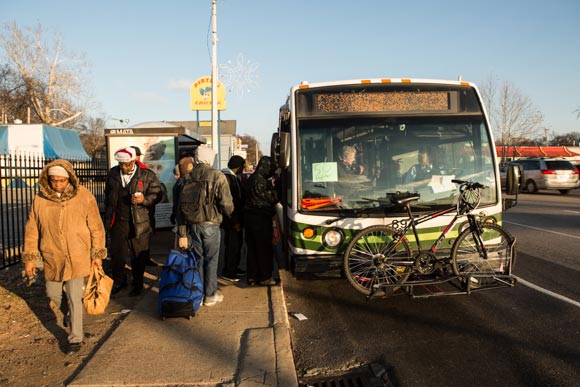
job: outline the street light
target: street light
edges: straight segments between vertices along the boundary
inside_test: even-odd
[[[127,118],[116,118],[112,117],[109,119],[116,121],[117,121],[122,125],[127,125],[129,123],[129,119]]]

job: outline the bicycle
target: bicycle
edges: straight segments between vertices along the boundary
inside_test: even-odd
[[[480,222],[472,211],[479,206],[481,198],[480,189],[488,188],[479,183],[452,179],[453,183],[459,184],[459,197],[455,206],[415,217],[411,208],[411,203],[420,199],[420,195],[416,193],[387,193],[386,199],[364,199],[377,202],[382,205],[403,207],[408,216],[407,221],[395,223],[400,227],[389,225],[378,225],[367,227],[354,236],[346,248],[344,256],[344,268],[347,279],[355,289],[371,298],[377,296],[389,296],[402,287],[413,295],[413,286],[450,282],[464,294],[477,289],[483,289],[501,286],[514,286],[515,280],[511,273],[515,260],[515,239],[499,225]],[[456,211],[455,215],[429,249],[422,248],[416,225]],[[438,247],[461,217],[467,217],[468,221],[459,233],[451,248],[449,255],[438,254]],[[417,253],[412,251],[407,235],[412,230],[417,246]],[[441,293],[452,294],[458,291]]]

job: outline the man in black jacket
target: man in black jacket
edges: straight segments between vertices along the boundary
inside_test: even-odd
[[[127,286],[127,274],[124,269],[126,263],[130,263],[132,269],[133,287],[128,296],[137,296],[142,293],[145,268],[148,258],[150,236],[153,231],[150,216],[151,207],[154,206],[161,191],[160,183],[155,173],[149,169],[143,169],[136,162],[135,150],[131,147],[119,149],[115,154],[115,158],[119,165],[110,169],[105,188],[105,205],[106,209],[105,226],[110,236],[109,251],[111,255],[114,284],[111,294],[115,294]]]
[[[257,284],[263,285],[274,285],[276,281],[272,278],[273,266],[273,248],[272,244],[273,228],[273,217],[275,213],[275,206],[278,201],[278,193],[270,179],[274,174],[275,170],[274,165],[270,157],[264,155],[260,160],[254,172],[245,184],[245,204],[244,219],[245,237],[247,249],[247,281],[250,286]]]

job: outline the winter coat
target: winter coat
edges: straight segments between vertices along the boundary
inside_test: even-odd
[[[24,263],[42,259],[44,267],[44,273],[46,280],[59,282],[88,276],[91,268],[91,259],[104,259],[108,255],[105,246],[105,232],[97,203],[91,192],[81,186],[71,164],[65,160],[54,160],[46,165],[41,172],[38,183],[40,192],[34,198],[25,228],[24,248],[22,259]],[[69,173],[69,184],[60,197],[50,186],[48,178],[48,168],[57,165],[62,167]]]
[[[135,238],[150,234],[153,230],[150,214],[153,210],[161,192],[161,184],[153,170],[140,168],[137,163],[135,166],[136,170],[129,183],[129,190],[131,194],[139,191],[143,193],[144,197],[143,203],[139,204],[131,204],[131,217],[135,230]],[[120,167],[116,166],[110,170],[105,187],[105,203],[106,209],[105,222],[105,226],[108,230],[113,226],[116,216],[116,212],[120,197],[123,190]]]
[[[254,211],[267,213],[269,215],[273,216],[275,213],[275,206],[278,201],[278,193],[276,189],[269,180],[274,175],[274,167],[271,158],[267,156],[263,156],[260,160],[253,174],[248,179],[244,186],[245,188],[245,207],[246,211]]]

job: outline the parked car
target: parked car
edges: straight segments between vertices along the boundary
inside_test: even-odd
[[[579,170],[569,161],[564,159],[552,158],[529,158],[527,159],[520,159],[504,164],[500,173],[502,187],[505,187],[505,172],[509,164],[514,164],[522,166],[523,170],[523,183],[522,188],[529,193],[534,193],[541,189],[542,190],[556,189],[563,194],[567,194],[570,189],[580,188]]]

